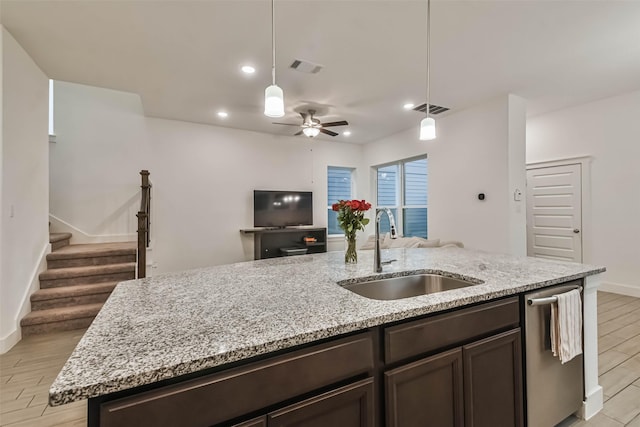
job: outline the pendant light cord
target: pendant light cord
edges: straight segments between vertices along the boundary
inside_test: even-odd
[[[427,89],[426,116],[428,119],[430,110],[430,28],[430,0],[427,0]]]
[[[274,5],[274,0],[271,0],[272,24],[272,84],[275,85],[275,76],[276,58],[275,35],[275,28]]]

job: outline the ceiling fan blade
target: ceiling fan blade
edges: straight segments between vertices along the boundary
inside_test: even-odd
[[[339,121],[326,123],[322,123],[323,128],[324,127],[339,126],[345,126],[349,124],[348,122],[343,120],[344,121]]]
[[[301,129],[300,131],[294,134],[294,136],[297,136],[303,134],[303,132]]]
[[[298,124],[283,123],[277,122],[272,122],[272,124],[282,125],[295,126],[301,126]]]
[[[322,128],[321,127],[320,132],[331,136],[337,136],[338,134],[338,133]]]

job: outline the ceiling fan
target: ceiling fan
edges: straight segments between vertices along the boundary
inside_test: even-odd
[[[320,133],[324,133],[333,137],[338,135],[338,133],[332,131],[324,128],[338,126],[347,126],[348,122],[343,120],[333,122],[323,123],[318,119],[314,117],[316,110],[310,109],[305,112],[299,112],[303,119],[303,123],[301,125],[295,124],[272,122],[275,124],[293,126],[298,126],[303,128],[294,135],[299,135],[303,134],[311,138],[316,136]]]

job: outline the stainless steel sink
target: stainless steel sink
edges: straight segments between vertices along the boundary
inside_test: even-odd
[[[417,275],[412,275],[375,280],[353,284],[345,285],[343,287],[357,294],[371,299],[382,300],[394,300],[441,292],[475,285],[483,283],[482,281],[472,282],[440,275],[432,274],[419,274]]]

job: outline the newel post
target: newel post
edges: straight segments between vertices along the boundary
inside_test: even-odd
[[[149,170],[140,170],[141,180],[141,204],[139,212],[137,213],[138,223],[137,262],[138,266],[137,267],[138,271],[137,278],[142,278],[146,277],[146,252],[149,242],[150,214],[150,189],[151,185],[149,179]]]

